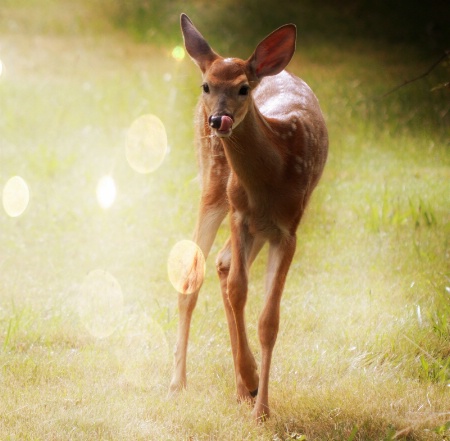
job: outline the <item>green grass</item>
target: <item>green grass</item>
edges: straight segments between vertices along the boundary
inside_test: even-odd
[[[43,2],[6,2],[1,13],[9,19],[0,24],[0,58],[4,67],[0,80],[0,188],[13,175],[21,175],[30,187],[30,204],[22,216],[13,219],[0,211],[0,439],[5,440],[145,440],[393,440],[445,440],[450,436],[450,271],[450,162],[448,138],[448,90],[429,91],[448,74],[443,66],[422,81],[410,85],[382,100],[373,100],[402,81],[423,72],[429,66],[408,56],[415,51],[408,46],[380,47],[362,52],[359,41],[336,47],[329,41],[300,43],[290,69],[311,84],[321,102],[330,131],[330,154],[327,168],[299,230],[299,243],[282,302],[282,318],[271,377],[272,418],[262,427],[252,424],[249,407],[235,402],[231,354],[213,258],[208,261],[206,278],[193,323],[188,362],[189,389],[177,400],[166,400],[177,321],[176,296],[167,278],[166,262],[171,247],[180,239],[189,238],[195,222],[199,192],[193,140],[192,117],[200,80],[196,67],[187,59],[179,63],[170,57],[171,48],[140,43],[117,30],[82,2],[74,17],[51,0]],[[100,340],[89,334],[78,313],[80,293],[87,273],[102,268],[114,276],[123,290],[123,310],[114,333]],[[126,130],[143,113],[158,114],[167,128],[170,150],[161,167],[150,175],[137,175],[125,160]],[[253,267],[247,316],[251,344],[259,358],[256,324],[261,307],[265,258],[264,252]],[[114,205],[106,211],[99,207],[94,194],[99,178],[111,173],[119,191]],[[226,223],[221,229],[211,256],[217,253],[229,233]]]

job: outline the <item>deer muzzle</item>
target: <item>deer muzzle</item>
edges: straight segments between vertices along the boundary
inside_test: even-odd
[[[218,132],[219,135],[226,136],[231,134],[231,130],[233,125],[233,120],[230,116],[226,115],[214,115],[209,117],[209,125]]]

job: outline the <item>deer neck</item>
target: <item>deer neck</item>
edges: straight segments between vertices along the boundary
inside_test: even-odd
[[[259,111],[254,103],[251,104],[243,121],[238,125],[229,138],[222,138],[222,140],[228,162],[236,176],[247,191],[261,191],[267,184],[273,186],[281,176],[283,165],[283,157],[282,152],[278,145],[274,142],[274,134],[273,129],[270,124]]]

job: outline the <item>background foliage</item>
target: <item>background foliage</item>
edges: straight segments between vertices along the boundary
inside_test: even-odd
[[[443,0],[432,0],[428,2],[417,0],[407,1],[401,0],[393,2],[386,0],[375,2],[367,0],[346,0],[335,2],[326,0],[319,3],[308,0],[278,0],[275,8],[272,0],[227,0],[219,2],[211,2],[203,0],[162,2],[151,0],[111,0],[116,10],[110,9],[114,21],[145,41],[157,42],[170,40],[174,42],[179,38],[178,15],[182,11],[190,15],[221,50],[245,48],[257,36],[265,35],[284,23],[291,22],[297,24],[302,41],[312,39],[340,45],[345,40],[357,39],[365,44],[406,44],[429,51],[441,51],[448,48],[450,20],[448,16],[448,4]]]

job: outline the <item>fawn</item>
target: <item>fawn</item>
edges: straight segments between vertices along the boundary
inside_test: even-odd
[[[193,239],[207,258],[220,225],[228,212],[230,216],[231,236],[218,255],[216,263],[228,325],[234,363],[238,399],[254,401],[253,416],[258,422],[269,416],[268,389],[270,365],[279,327],[280,303],[286,277],[296,249],[296,231],[308,200],[322,173],[326,161],[328,146],[327,130],[317,99],[304,81],[284,71],[295,51],[296,27],[290,24],[280,27],[259,43],[251,57],[244,61],[236,58],[224,58],[215,53],[187,16],[181,14],[181,27],[187,52],[203,73],[202,94],[196,110],[195,127],[202,191],[198,219]],[[258,375],[256,362],[248,344],[244,312],[247,296],[249,268],[266,241],[269,245],[264,304],[258,325],[258,333],[261,346],[261,369]],[[198,291],[190,295],[178,294],[179,320],[174,372],[170,387],[170,394],[186,387],[186,356],[191,318],[198,296]]]

